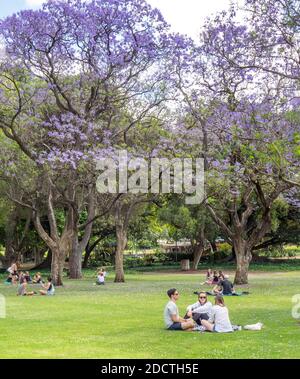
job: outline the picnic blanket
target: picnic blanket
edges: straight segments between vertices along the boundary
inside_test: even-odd
[[[243,291],[241,292],[237,292],[230,294],[220,294],[223,296],[238,296],[249,295],[250,293],[251,292]],[[216,296],[216,294],[208,291],[205,291],[207,295],[212,296]],[[198,295],[200,292],[195,291],[195,292],[193,293]]]

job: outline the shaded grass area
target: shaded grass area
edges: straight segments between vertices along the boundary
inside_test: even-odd
[[[300,289],[300,276],[298,271],[266,273],[253,271],[250,275],[249,296],[226,298],[232,323],[243,325],[260,321],[265,325],[262,331],[243,331],[230,334],[215,334],[192,332],[172,332],[164,330],[162,315],[164,306],[167,301],[166,290],[175,286],[180,291],[179,309],[182,316],[187,305],[196,301],[193,291],[199,288],[199,282],[203,280],[203,274],[161,273],[137,273],[127,274],[126,284],[113,284],[113,272],[109,275],[105,286],[93,286],[93,270],[86,270],[84,279],[79,281],[65,279],[65,287],[57,288],[55,297],[16,297],[16,287],[3,285],[3,274],[1,278],[0,293],[5,296],[7,305],[7,319],[0,319],[0,358],[187,358],[300,358],[299,331],[299,322],[290,316],[293,305],[291,298]],[[40,287],[30,286],[36,290]]]

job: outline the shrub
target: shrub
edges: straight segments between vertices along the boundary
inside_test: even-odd
[[[284,250],[286,253],[288,257],[294,257],[298,255],[300,255],[300,246],[297,246],[292,245],[288,246],[284,246]]]
[[[297,250],[290,250],[292,249],[288,250],[287,249],[287,253],[288,257],[295,257],[298,253],[299,255],[299,251]]]
[[[152,254],[148,254],[143,257],[143,262],[145,266],[150,266],[157,261],[157,257],[154,257],[156,256]]]
[[[114,264],[114,254],[115,256],[114,248],[108,247],[98,246],[90,256],[88,266],[91,267],[105,266]]]
[[[265,255],[268,257],[272,257],[274,258],[287,256],[287,252],[284,250],[282,246],[270,246],[266,251]]]
[[[169,261],[169,257],[168,254],[165,253],[164,250],[158,249],[156,249],[155,254],[155,256],[158,262],[163,263],[167,262]]]
[[[124,266],[127,268],[132,268],[136,267],[143,266],[143,259],[139,257],[134,257],[126,256],[125,254],[124,259]]]
[[[229,243],[225,242],[224,243],[220,243],[219,246],[218,251],[225,254],[227,256],[231,254],[232,252],[232,247]]]
[[[167,263],[168,262],[179,262],[184,259],[190,259],[191,262],[193,259],[193,253],[189,252],[190,253],[181,253],[171,252],[169,253],[165,253]]]

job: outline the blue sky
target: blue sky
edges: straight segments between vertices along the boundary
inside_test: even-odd
[[[22,7],[24,7],[25,1],[26,0],[14,0],[10,1],[6,0],[0,0],[0,16],[1,18],[10,14],[18,10]]]
[[[0,0],[0,16],[1,18],[16,12],[20,10],[21,9],[31,8],[39,6],[43,2],[39,0]]]
[[[194,38],[197,38],[201,25],[205,17],[219,10],[226,9],[230,3],[230,0],[147,0],[150,4],[160,9],[165,18],[172,26],[173,30],[186,34]],[[38,8],[43,2],[43,0],[0,0],[0,18],[4,17],[25,8]]]

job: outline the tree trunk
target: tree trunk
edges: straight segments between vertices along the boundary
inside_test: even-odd
[[[216,242],[213,240],[211,241],[210,242],[211,246],[214,254],[215,253],[218,251]]]
[[[118,202],[115,206],[115,227],[117,244],[115,256],[115,282],[125,282],[124,269],[124,263],[123,256],[124,250],[127,244],[127,232],[130,218],[134,209],[135,203],[129,203],[129,204]]]
[[[71,207],[68,212],[68,221],[67,226],[69,230],[69,245],[66,251],[69,252],[69,279],[82,279],[82,252],[79,248],[78,233],[78,211]],[[70,198],[74,201],[75,199],[75,195],[74,191],[70,188],[69,193]]]
[[[92,252],[92,250],[89,245],[89,244],[86,246],[84,258],[82,265],[83,268],[87,268],[88,265],[88,261],[90,256]]]
[[[236,272],[234,282],[236,284],[248,284],[248,274],[250,262],[252,257],[251,252],[247,245],[247,242],[241,239],[242,238],[237,238],[237,239],[233,241],[234,249],[236,257]]]
[[[15,208],[10,214],[6,224],[5,231],[5,261],[7,266],[10,266],[12,263],[17,261],[18,255],[16,251],[17,239],[17,231],[18,215],[17,208]]]
[[[92,252],[99,243],[103,238],[104,237],[99,237],[91,246],[89,242],[88,243],[85,249],[85,254],[84,259],[82,265],[83,268],[87,268],[88,261],[90,256]]]
[[[74,219],[74,223],[73,224],[71,248],[69,259],[69,278],[72,279],[81,279],[82,277],[82,252],[79,248],[78,235],[77,221],[75,217]]]
[[[52,249],[51,273],[52,281],[55,286],[59,286],[63,285],[63,272],[65,260],[65,253],[58,247]]]
[[[78,214],[74,211],[72,216],[73,220],[73,229],[72,244],[72,248],[70,256],[70,279],[82,279],[82,256],[87,246],[91,236],[93,224],[92,220],[94,219],[95,215],[95,196],[94,189],[90,188],[88,199],[88,213],[87,224],[84,230],[84,233],[82,237],[81,241],[79,241],[78,236]]]
[[[62,236],[59,240],[55,247],[51,248],[52,253],[51,274],[54,285],[59,286],[63,285],[63,271],[65,263],[66,258],[71,249],[72,237],[72,231],[68,229],[65,229]]]
[[[36,266],[40,265],[41,261],[41,257],[38,250],[36,246],[34,246],[33,249],[33,254],[34,262],[35,266]]]
[[[200,243],[196,244],[194,251],[193,258],[192,266],[192,270],[197,270],[199,262],[202,256],[204,250],[204,246],[203,242],[198,242]]]
[[[231,261],[236,261],[236,254],[234,246],[232,246],[232,256],[230,260]]]
[[[115,257],[115,282],[125,282],[123,263],[123,253],[127,243],[127,232],[124,228],[124,227],[116,225],[116,229],[117,245]]]
[[[67,253],[71,251],[72,237],[72,231],[70,222],[69,213],[67,213],[66,218],[64,229],[60,238],[59,236],[56,224],[54,217],[54,213],[52,210],[52,215],[48,213],[48,218],[52,216],[52,220],[50,223],[52,231],[50,237],[41,224],[40,219],[36,211],[33,218],[36,229],[39,235],[50,249],[52,254],[51,269],[51,274],[54,285],[58,286],[62,285],[63,271],[65,260]]]
[[[192,269],[197,271],[198,265],[204,250],[205,236],[205,226],[204,224],[200,226],[200,229],[198,233],[198,240],[195,247],[193,256]]]
[[[74,236],[73,243],[72,252],[70,256],[69,261],[70,279],[81,279],[82,277],[82,253],[81,249],[79,249],[77,236],[78,235]]]

